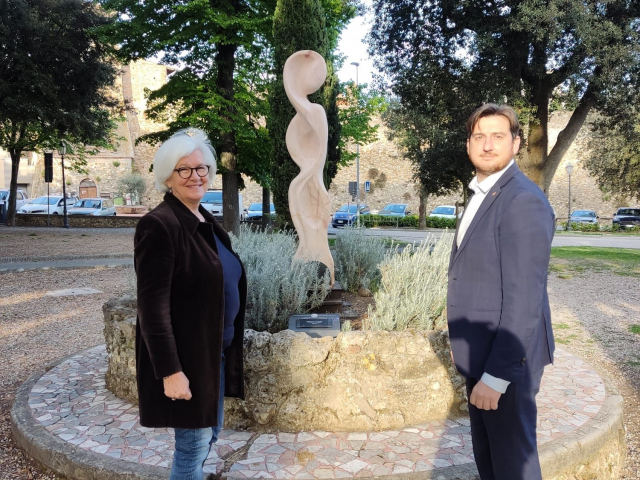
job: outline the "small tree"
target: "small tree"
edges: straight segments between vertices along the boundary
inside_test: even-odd
[[[11,157],[10,203],[8,207],[7,225],[14,225],[19,164],[23,153],[47,148],[55,149],[64,138],[68,148],[67,153],[76,156],[77,170],[82,170],[85,154],[94,153],[84,148],[85,144],[101,147],[108,147],[115,127],[110,108],[115,106],[115,101],[109,97],[108,88],[114,81],[115,71],[104,46],[93,34],[93,28],[110,23],[109,19],[94,3],[80,0],[53,1],[49,0],[0,0],[0,57],[3,68],[0,77],[0,146],[8,151]]]
[[[127,194],[135,194],[136,199],[140,199],[146,191],[147,187],[145,179],[139,174],[135,173],[131,173],[119,179],[117,187],[117,192],[118,196],[123,197]]]

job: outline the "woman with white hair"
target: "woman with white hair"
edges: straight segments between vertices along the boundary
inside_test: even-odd
[[[138,311],[136,338],[137,374],[141,426],[157,428],[174,427],[176,442],[170,480],[202,479],[204,462],[222,427],[224,396],[244,398],[243,367],[243,340],[246,297],[246,279],[242,263],[232,249],[229,236],[200,203],[216,172],[215,153],[204,133],[194,128],[177,133],[161,145],[155,156],[153,166],[157,189],[165,194],[163,202],[139,220],[134,239],[134,260],[137,277]]]

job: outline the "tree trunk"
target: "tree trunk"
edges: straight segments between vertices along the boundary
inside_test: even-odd
[[[519,163],[522,171],[548,195],[550,186],[557,169],[564,156],[574,141],[585,122],[588,114],[596,102],[589,88],[585,93],[566,126],[559,134],[555,144],[549,153],[548,130],[549,109],[548,104],[551,91],[546,92],[541,86],[534,94],[534,100],[537,110],[534,119],[530,122],[527,148]]]
[[[223,202],[223,226],[225,230],[237,236],[240,231],[240,217],[238,193],[238,174],[234,172],[226,172],[222,174]]]
[[[11,157],[11,172],[9,200],[8,204],[6,204],[7,214],[6,226],[15,226],[17,191],[17,184],[20,160],[22,151],[15,149],[8,149]]]
[[[235,132],[233,129],[220,132],[220,141],[221,145],[220,162],[224,169],[222,174],[223,192],[223,227],[229,232],[239,235],[240,219],[238,193],[238,180],[236,171],[237,163],[237,148],[235,136]],[[216,85],[220,94],[233,106],[234,88],[234,80],[233,75],[235,67],[235,53],[238,45],[232,44],[219,44],[215,60],[217,67],[217,74]],[[226,120],[231,123],[233,107],[229,106]],[[222,115],[226,115],[223,110]]]
[[[419,229],[426,229],[426,205],[428,197],[428,194],[425,193],[423,189],[420,189],[419,202]]]
[[[541,187],[547,195],[549,188],[559,164],[574,141],[585,122],[588,114],[595,104],[595,99],[590,90],[587,90],[571,117],[565,128],[559,134],[556,142],[546,160],[544,167]]]
[[[262,215],[261,226],[263,231],[267,231],[266,230],[270,222],[270,192],[268,188],[263,187],[262,192]]]

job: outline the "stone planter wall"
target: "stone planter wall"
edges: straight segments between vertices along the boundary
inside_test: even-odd
[[[335,338],[327,337],[317,339],[287,330],[276,334],[246,330],[244,347],[246,400],[226,399],[225,426],[235,428],[255,428],[268,431],[301,431],[311,429],[333,431],[367,431],[399,428],[431,420],[461,415],[466,403],[464,382],[451,363],[447,331],[420,332],[411,330],[402,332],[342,332]],[[131,401],[136,401],[134,348],[135,322],[135,300],[129,296],[111,300],[104,305],[106,342],[109,355],[107,387],[117,395]]]

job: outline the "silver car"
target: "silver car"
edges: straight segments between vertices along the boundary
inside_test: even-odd
[[[23,214],[43,214],[62,215],[65,201],[64,197],[60,196],[42,196],[32,200],[18,209],[16,213]],[[77,198],[67,197],[66,201],[67,211],[77,202]]]
[[[116,212],[115,207],[112,201],[108,199],[94,198],[83,198],[76,202],[76,203],[72,208],[68,210],[68,214],[73,215],[82,215],[105,216],[115,216]]]
[[[582,223],[591,224],[598,224],[599,217],[595,211],[589,210],[577,210],[571,213],[570,220],[571,224],[584,224]]]

